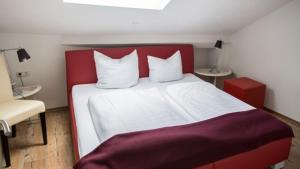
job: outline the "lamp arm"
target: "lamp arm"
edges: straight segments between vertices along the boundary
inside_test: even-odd
[[[11,133],[11,129],[7,122],[4,120],[0,120],[0,123],[3,129],[4,133],[4,135],[9,136],[10,136],[12,132]]]
[[[11,48],[9,49],[0,49],[0,52],[4,52],[13,50],[17,50],[21,48]]]

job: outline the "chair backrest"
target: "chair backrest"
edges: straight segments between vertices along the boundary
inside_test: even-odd
[[[0,52],[0,103],[14,99],[13,98],[13,93],[11,87],[11,83],[7,69],[5,59],[5,58]]]

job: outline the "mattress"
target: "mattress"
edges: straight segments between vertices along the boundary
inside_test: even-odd
[[[184,119],[185,123],[189,123],[221,115],[230,110],[230,112],[248,110],[254,108],[240,101],[218,89],[209,83],[205,82],[192,74],[185,74],[183,79],[177,81],[162,83],[154,83],[149,80],[149,78],[140,78],[139,83],[135,86],[125,90],[136,91],[142,91],[154,89],[159,91],[165,99],[177,113],[181,113]],[[77,126],[78,142],[79,154],[80,158],[87,154],[97,147],[102,141],[98,136],[92,120],[89,108],[89,98],[95,97],[99,95],[112,93],[116,93],[119,91],[125,89],[100,89],[95,86],[95,84],[84,84],[80,85],[76,85],[72,88],[72,92],[74,107],[75,118]],[[227,102],[234,103],[230,107],[226,107],[226,102],[222,103],[218,100],[218,96],[226,97]],[[201,111],[206,112],[204,116],[192,116],[195,112],[194,109],[198,109],[200,105]],[[206,100],[206,101],[199,105],[190,104],[196,101],[201,101],[208,96],[212,98]],[[201,91],[202,88],[203,95],[193,91]],[[203,84],[203,86],[193,85],[195,83]],[[128,104],[132,104],[133,103],[127,100]],[[212,107],[218,107],[218,109],[212,109]],[[127,102],[125,98],[123,102]],[[211,96],[216,96],[215,98]]]

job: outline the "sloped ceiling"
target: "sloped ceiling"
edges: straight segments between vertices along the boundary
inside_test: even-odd
[[[123,8],[105,7],[85,5],[65,4],[60,0],[0,0],[0,32],[25,33],[40,33],[69,35],[76,34],[82,35],[103,34],[171,34],[215,34],[220,33],[225,34],[234,32],[258,19],[290,1],[291,0],[174,0],[162,11]]]

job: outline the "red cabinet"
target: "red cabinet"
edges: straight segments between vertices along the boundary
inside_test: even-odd
[[[240,77],[242,78],[237,78],[224,80],[224,91],[241,100],[253,106],[258,108],[262,108],[264,107],[264,103],[265,95],[266,85],[246,77]]]

